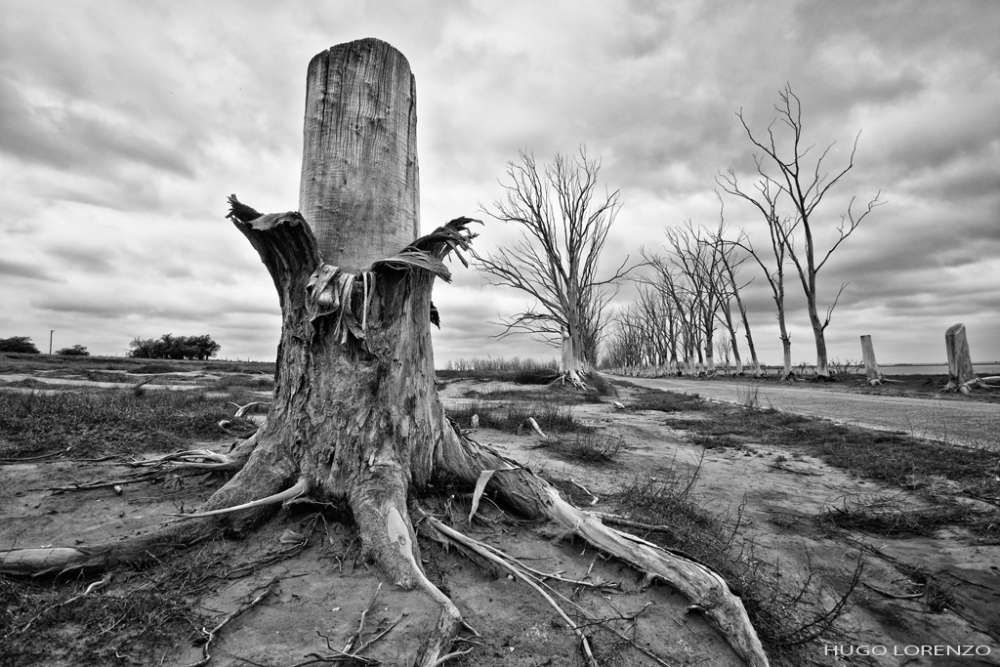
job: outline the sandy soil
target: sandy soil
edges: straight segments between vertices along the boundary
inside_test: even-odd
[[[616,464],[605,467],[575,465],[548,456],[535,435],[516,436],[482,429],[472,436],[550,476],[581,482],[598,498],[593,510],[614,511],[604,499],[627,479],[698,475],[694,493],[701,505],[720,517],[742,516],[739,533],[756,544],[756,556],[777,566],[783,580],[793,586],[812,573],[810,587],[830,601],[842,592],[860,557],[866,562],[862,581],[837,635],[809,648],[808,663],[823,665],[1000,665],[1000,546],[986,546],[953,529],[929,538],[893,539],[828,528],[816,518],[851,496],[883,490],[808,457],[761,446],[707,451],[686,442],[665,413],[618,410],[610,403],[573,407],[575,418],[624,438],[629,448]],[[403,666],[438,613],[426,596],[378,586],[378,576],[361,561],[353,529],[334,521],[315,520],[315,506],[299,505],[283,510],[250,540],[213,545],[227,572],[242,572],[240,577],[220,578],[198,605],[213,624],[268,589],[259,605],[230,621],[212,645],[212,666],[293,665],[308,660],[308,654],[331,655],[326,643],[342,649],[368,607],[367,628],[395,626],[368,654],[386,664]],[[562,572],[566,578],[615,583],[621,590],[595,590],[560,584],[557,589],[599,618],[627,618],[644,609],[635,620],[613,623],[621,631],[633,625],[637,641],[671,665],[727,666],[741,664],[725,643],[666,585],[643,588],[637,574],[576,541],[567,541],[538,524],[518,522],[487,507],[470,527],[466,520],[468,497],[456,497],[432,508],[450,515],[454,526],[546,572]],[[127,486],[120,495],[111,489],[83,492],[52,492],[51,487],[121,475],[123,468],[103,463],[57,461],[0,466],[0,547],[92,544],[150,529],[207,496],[221,481],[206,476]],[[577,641],[544,600],[521,583],[425,540],[422,555],[429,576],[454,599],[467,621],[482,634],[471,653],[446,664],[494,666],[582,665]],[[912,567],[939,574],[951,583],[954,607],[935,614],[921,600],[890,597],[906,594]],[[121,645],[122,665],[191,665],[202,657],[187,635],[158,655],[135,655]],[[655,665],[639,653],[618,647],[609,634],[590,628],[602,665]],[[984,647],[990,655],[939,657],[910,655],[921,646]],[[114,581],[101,595],[124,595],[142,584],[142,575],[130,575]],[[293,557],[266,563],[268,558],[290,548],[289,529],[309,540]],[[471,385],[456,381],[441,390],[445,406],[458,402]],[[848,658],[836,653],[865,645],[885,648],[886,655]],[[223,451],[228,441],[200,444]],[[893,489],[916,507],[923,501]],[[627,389],[618,400],[628,405]]]

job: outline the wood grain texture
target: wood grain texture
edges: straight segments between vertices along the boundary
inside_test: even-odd
[[[323,261],[352,272],[368,267],[373,261],[393,255],[418,237],[419,225],[419,175],[416,146],[416,101],[415,82],[406,58],[387,43],[369,38],[335,46],[315,56],[308,66],[304,130],[304,141],[299,208],[314,232]]]

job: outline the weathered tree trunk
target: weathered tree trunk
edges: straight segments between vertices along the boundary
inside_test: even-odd
[[[783,309],[779,309],[778,313],[779,327],[779,336],[782,344],[783,356],[783,370],[780,380],[787,380],[793,376],[791,368],[792,363],[791,358],[791,346],[790,335],[787,331],[784,316]]]
[[[956,392],[968,394],[972,388],[996,389],[988,383],[998,380],[995,378],[982,379],[978,377],[973,367],[964,324],[960,323],[952,326],[946,332],[945,337],[949,371],[949,380],[943,391]]]
[[[882,384],[883,377],[878,367],[876,360],[871,337],[870,335],[863,335],[860,337],[861,343],[863,360],[866,372],[866,383],[873,386]]]
[[[277,289],[283,317],[274,398],[266,424],[226,467],[246,463],[188,522],[145,535],[90,549],[19,549],[0,553],[0,574],[74,570],[153,561],[169,550],[213,535],[228,525],[243,529],[265,516],[265,507],[236,507],[278,493],[276,500],[306,494],[317,500],[345,499],[352,509],[365,555],[397,586],[423,588],[442,605],[441,617],[417,652],[415,665],[430,667],[441,663],[461,625],[459,610],[424,575],[407,502],[412,488],[425,486],[435,472],[474,485],[486,469],[494,471],[487,488],[529,517],[551,519],[597,546],[675,587],[699,608],[749,666],[767,666],[767,658],[739,600],[716,572],[604,526],[595,516],[568,505],[550,485],[530,471],[463,437],[446,419],[436,392],[430,332],[430,296],[435,277],[450,278],[441,258],[469,247],[468,218],[458,219],[413,242],[395,245],[416,230],[416,170],[413,80],[403,55],[376,39],[336,46],[310,63],[301,206],[319,216],[315,231],[298,212],[262,215],[231,197],[231,219],[257,250]],[[319,156],[321,145],[352,153]],[[357,221],[367,215],[371,228]]]
[[[308,67],[299,209],[316,236],[317,247],[325,262],[353,273],[406,247],[417,237],[419,229],[419,175],[416,145],[416,84],[407,60],[387,43],[368,38],[334,47],[315,56]]]
[[[815,342],[817,358],[816,365],[816,379],[821,380],[831,380],[829,369],[827,348],[825,340],[825,325],[820,320],[816,311],[816,304],[814,298],[807,298],[807,304],[809,312],[810,320],[813,330]]]

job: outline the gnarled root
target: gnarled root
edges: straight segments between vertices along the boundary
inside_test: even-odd
[[[740,599],[731,592],[726,582],[720,575],[700,564],[668,552],[640,539],[604,525],[597,517],[566,502],[554,488],[527,468],[519,467],[496,452],[463,437],[453,429],[447,427],[436,461],[439,470],[449,473],[470,484],[474,484],[483,470],[496,470],[488,486],[525,515],[553,520],[600,549],[622,559],[652,577],[661,579],[680,592],[691,602],[691,609],[703,612],[708,622],[719,632],[746,664],[752,667],[767,667],[768,660]]]
[[[206,522],[192,525],[164,527],[153,533],[92,547],[20,549],[0,552],[0,575],[23,576],[36,576],[59,575],[76,572],[103,571],[121,565],[143,565],[157,560],[176,550],[189,547],[213,536],[217,531],[216,527]]]
[[[974,377],[966,382],[960,382],[954,378],[950,378],[948,384],[941,390],[948,393],[956,393],[969,394],[972,389],[980,389],[991,390],[1000,389],[1000,386],[993,386],[994,383],[1000,385],[1000,376],[993,376],[985,378]]]
[[[132,461],[128,465],[136,467],[157,467],[168,466],[172,469],[191,469],[209,472],[239,472],[245,465],[260,442],[260,435],[262,431],[258,430],[254,434],[235,445],[228,454],[220,454],[206,449],[186,450],[172,453],[162,456]]]
[[[584,380],[583,376],[579,371],[573,370],[568,370],[560,373],[550,384],[569,384],[582,391],[588,391],[589,387]]]

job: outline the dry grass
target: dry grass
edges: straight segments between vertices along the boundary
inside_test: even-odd
[[[633,410],[648,410],[664,412],[681,412],[702,411],[710,409],[711,405],[702,399],[697,394],[692,395],[674,392],[668,392],[656,390],[647,390],[636,388],[640,390],[634,395],[626,407]],[[629,384],[617,382],[617,384]]]
[[[447,410],[447,416],[464,428],[472,428],[472,416],[479,415],[479,428],[490,428],[510,433],[532,432],[531,426],[527,426],[527,420],[533,417],[544,432],[583,432],[589,429],[574,419],[570,408],[550,401],[529,402],[511,400],[507,401],[471,401],[461,406]]]
[[[198,391],[173,392],[166,391],[88,390],[53,393],[32,392],[28,393],[0,392],[0,459],[22,458],[70,449],[74,456],[122,455],[177,448],[194,439],[217,439],[228,436],[218,426],[219,420],[230,419],[234,409],[226,404],[232,395],[210,398]],[[252,424],[244,423],[245,428],[252,428]]]
[[[830,507],[820,519],[838,527],[891,537],[934,536],[941,528],[972,524],[979,514],[955,503],[942,501],[930,506],[917,506],[910,502],[899,493],[873,493],[844,498],[839,506]]]
[[[698,474],[685,478],[670,470],[654,479],[638,479],[625,483],[613,499],[619,513],[633,520],[662,527],[640,536],[702,564],[720,573],[743,602],[752,623],[770,655],[780,661],[774,664],[797,664],[806,651],[803,646],[831,629],[846,609],[847,600],[860,580],[862,566],[860,558],[852,578],[841,591],[830,592],[837,605],[827,608],[821,602],[821,592],[813,582],[814,574],[811,565],[804,580],[790,590],[778,567],[759,559],[756,554],[756,544],[752,537],[739,537],[743,507],[738,509],[735,517],[711,516],[688,497]]]
[[[701,407],[692,403],[693,396],[656,391],[668,397],[641,396],[645,403],[657,401],[667,407],[666,412],[700,410],[710,412],[709,417],[695,419],[680,415],[667,417],[667,424],[673,428],[688,431],[691,441],[706,448],[747,448],[753,445],[766,445],[820,458],[828,464],[864,478],[897,488],[920,492],[939,509],[895,518],[891,514],[872,512],[856,517],[854,509],[828,519],[845,527],[853,522],[873,528],[881,521],[884,530],[898,529],[909,534],[930,534],[944,525],[964,526],[979,537],[992,543],[1000,540],[1000,456],[991,450],[966,448],[895,433],[846,426],[767,408],[759,408],[753,396],[748,396],[744,406],[729,406],[701,402]],[[937,489],[943,480],[956,488],[956,492],[995,506],[994,510],[955,507],[940,498]]]
[[[489,372],[523,372],[544,371],[550,374],[557,373],[559,366],[558,361],[554,358],[546,360],[541,360],[517,357],[496,359],[488,357],[486,358],[477,358],[453,360],[448,362],[444,370],[466,372],[470,371]]]
[[[192,636],[199,624],[189,605],[175,591],[133,591],[126,595],[83,594],[89,582],[81,581],[69,585],[0,579],[0,606],[3,610],[0,626],[0,665],[12,667],[53,664],[92,665],[129,664],[165,653],[178,637],[186,633]]]

